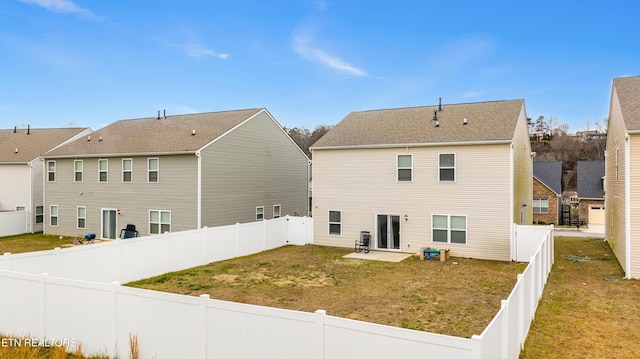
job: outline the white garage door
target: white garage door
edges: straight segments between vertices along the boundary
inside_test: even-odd
[[[604,206],[593,205],[589,207],[589,211],[588,216],[590,225],[591,224],[599,224],[604,225],[605,223],[605,210]]]

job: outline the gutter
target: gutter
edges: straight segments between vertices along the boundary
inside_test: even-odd
[[[98,157],[102,158],[109,157],[133,157],[154,156],[177,155],[196,155],[200,150],[187,150],[189,151],[175,152],[153,152],[115,153],[97,154],[99,153],[83,154],[54,155],[46,155],[40,156],[44,159],[53,159],[76,158]]]
[[[322,150],[345,149],[363,149],[386,148],[413,147],[431,147],[454,146],[481,145],[511,144],[513,142],[512,138],[507,140],[497,140],[475,141],[442,142],[413,143],[382,144],[356,145],[330,146],[310,147],[311,150]]]

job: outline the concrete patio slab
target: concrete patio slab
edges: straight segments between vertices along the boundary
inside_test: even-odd
[[[409,257],[413,256],[413,254],[409,253],[394,252],[380,251],[371,251],[368,253],[362,252],[355,252],[345,255],[344,258],[360,259],[373,260],[385,261],[394,262],[399,262]]]

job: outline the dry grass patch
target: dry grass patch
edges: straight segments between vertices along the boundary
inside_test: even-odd
[[[128,285],[149,289],[191,295],[209,294],[211,298],[309,312],[324,308],[330,315],[419,330],[463,337],[481,333],[500,308],[500,301],[507,298],[517,279],[516,275],[524,270],[526,264],[456,258],[443,262],[436,260],[419,261],[415,256],[398,263],[342,258],[353,249],[309,246],[289,246],[245,257],[224,261],[131,283]]]
[[[606,242],[599,238],[557,237],[555,241],[555,263],[537,310],[535,318],[520,358],[638,358],[640,351],[640,333],[637,329],[640,321],[640,281],[622,279],[625,275]]]
[[[54,248],[59,247],[72,246],[75,239],[74,237],[61,236],[55,235],[50,235],[39,233],[33,234],[29,233],[15,236],[0,237],[0,255],[7,252],[14,253],[19,253],[54,249]]]

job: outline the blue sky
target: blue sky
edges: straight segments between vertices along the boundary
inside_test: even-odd
[[[640,75],[640,6],[634,1],[519,1],[397,1],[331,0],[268,1],[140,0],[116,1],[88,0],[3,0],[0,6],[0,129],[16,126],[48,127],[85,126],[96,130],[116,120],[156,116],[158,110],[166,109],[168,115],[261,107],[266,107],[284,127],[304,126],[312,130],[316,125],[337,123],[350,112],[359,110],[434,105],[441,96],[443,104],[524,98],[528,116],[534,119],[541,115],[569,125],[571,132],[594,126],[607,116],[612,78]]]

